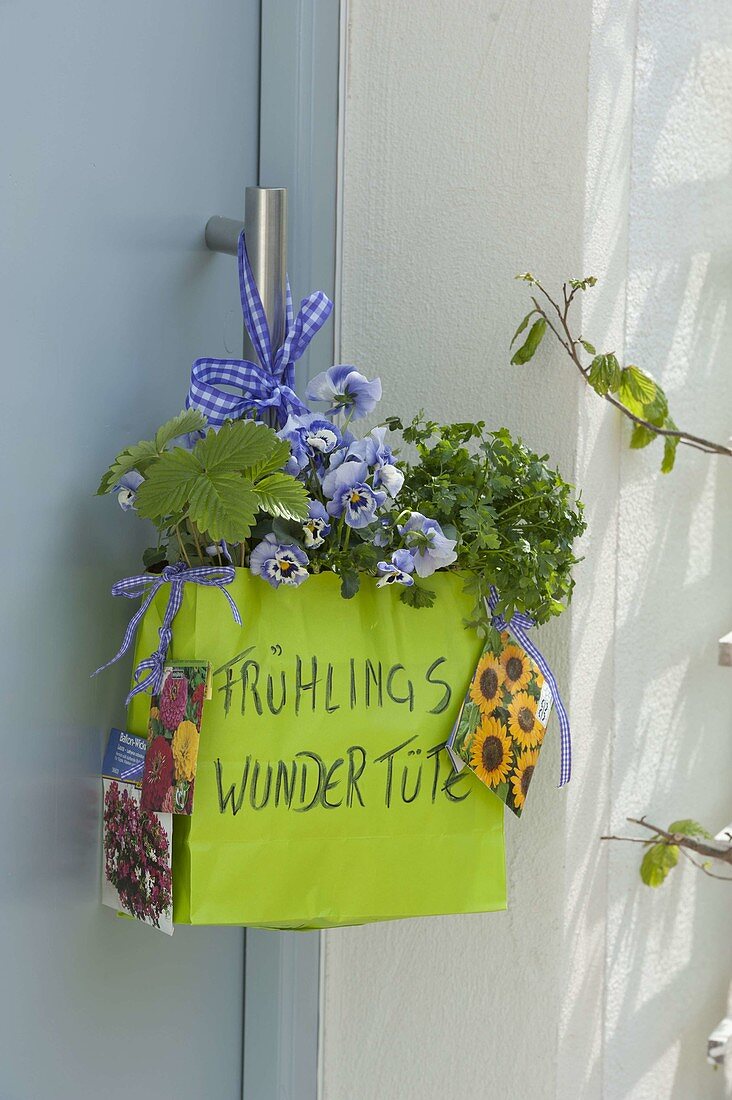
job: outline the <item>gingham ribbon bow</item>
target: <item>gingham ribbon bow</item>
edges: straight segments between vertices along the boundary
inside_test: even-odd
[[[172,623],[182,603],[184,584],[192,583],[219,588],[228,601],[237,625],[243,625],[236,603],[224,586],[234,581],[235,573],[234,567],[205,566],[189,567],[182,562],[165,567],[159,575],[146,574],[125,578],[115,583],[111,589],[112,595],[133,599],[144,597],[142,604],[127,626],[121,647],[112,659],[95,671],[94,676],[112,665],[126,653],[132,643],[138,626],[154,597],[163,584],[170,583],[170,593],[162,624],[159,630],[159,644],[157,650],[140,662],[134,672],[135,684],[127,696],[126,705],[137,694],[151,685],[153,695],[161,690],[165,663],[172,636]],[[148,670],[148,674],[142,681],[140,677]]]
[[[524,613],[515,613],[507,624],[502,615],[495,613],[499,598],[496,588],[491,586],[488,601],[493,626],[500,632],[509,631],[524,648],[540,669],[551,690],[560,726],[560,741],[561,751],[559,787],[566,785],[571,777],[571,741],[569,717],[560,695],[556,680],[544,657],[528,636],[527,631],[535,625],[534,619]]]
[[[238,260],[240,291],[244,323],[260,362],[256,364],[248,360],[199,358],[193,364],[186,407],[195,407],[205,414],[210,425],[218,428],[228,419],[240,419],[252,410],[275,409],[281,426],[290,414],[300,415],[309,411],[294,391],[294,364],[304,353],[312,339],[324,324],[332,311],[332,301],[320,290],[302,299],[298,313],[294,318],[289,282],[287,286],[286,311],[286,335],[283,345],[273,354],[268,323],[250,265],[242,231],[238,243]],[[221,385],[236,388],[240,393],[230,393],[220,389]]]

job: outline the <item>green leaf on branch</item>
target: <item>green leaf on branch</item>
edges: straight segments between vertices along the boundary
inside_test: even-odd
[[[167,549],[163,546],[150,547],[145,550],[142,557],[143,563],[146,569],[150,571],[155,571],[154,567],[158,566],[162,567],[167,560]]]
[[[291,455],[290,447],[287,441],[278,439],[272,450],[268,456],[260,461],[256,462],[249,468],[248,473],[250,477],[254,480],[261,478],[271,473],[279,471],[284,467]]]
[[[182,412],[161,426],[156,433],[155,440],[142,441],[125,449],[120,453],[102,478],[96,494],[103,495],[109,492],[120,480],[123,476],[133,470],[137,470],[144,477],[149,467],[162,456],[169,443],[178,436],[206,428],[206,419],[198,410],[190,409]]]
[[[578,290],[582,291],[595,286],[597,282],[597,278],[593,276],[590,276],[580,280],[574,279],[567,280],[571,288],[576,291]]]
[[[539,318],[531,327],[527,338],[522,346],[516,351],[510,362],[515,365],[522,365],[530,361],[538,348],[545,333],[548,324],[544,318]]]
[[[136,468],[142,475],[150,462],[158,458],[158,453],[154,441],[140,441],[119,454],[102,478],[96,495],[104,495],[112,490],[124,475]]]
[[[533,284],[537,281],[531,273],[527,272],[526,273],[518,274],[514,277],[518,280],[524,281]]]
[[[643,857],[640,868],[640,876],[645,884],[654,888],[661,886],[670,872],[678,864],[679,850],[677,846],[664,843],[657,843],[651,846]]]
[[[284,453],[282,443],[270,427],[249,421],[225,423],[217,433],[212,430],[189,451],[178,448],[165,452],[150,469],[137,494],[137,510],[140,515],[157,523],[186,511],[199,530],[208,533],[212,539],[239,542],[248,538],[259,508],[284,518],[302,518],[308,509],[305,488],[289,475],[273,472],[261,479],[255,487],[252,471],[258,476],[270,461],[282,462]]]
[[[530,319],[537,312],[534,308],[525,316],[517,328],[511,341],[509,347],[512,347],[518,337],[526,328]]]
[[[165,423],[157,430],[155,438],[155,446],[158,452],[162,453],[167,445],[178,437],[189,433],[206,429],[207,423],[205,416],[199,410],[191,408],[184,410],[175,417]]]
[[[608,393],[616,393],[621,383],[621,370],[616,356],[612,353],[596,355],[589,367],[588,382],[599,395],[604,396]]]
[[[200,440],[196,445],[193,452],[203,467],[210,472],[227,473],[240,472],[268,459],[272,454],[279,441],[274,431],[265,425],[248,420],[234,422],[228,421],[217,432],[210,430],[204,439]]]
[[[242,542],[249,537],[259,506],[259,502],[250,482],[237,473],[214,473],[204,473],[198,478],[190,494],[189,509],[190,517],[200,531],[207,532],[216,543],[222,539],[231,542]]]
[[[639,424],[635,424],[632,431],[630,445],[631,449],[640,449],[646,447],[657,438],[657,433],[651,429]]]
[[[700,837],[706,839],[712,839],[712,835],[706,828],[696,821],[692,819],[681,819],[670,824],[667,831],[672,834],[679,834],[692,837]]]
[[[664,436],[664,450],[661,468],[661,472],[665,474],[670,472],[674,468],[676,453],[680,440],[678,436]],[[665,422],[664,427],[673,431],[677,430],[677,426],[671,417],[667,417]]]
[[[202,474],[201,465],[194,452],[188,452],[178,447],[161,456],[138,489],[136,505],[138,514],[157,523],[165,517],[182,511],[197,480]]]
[[[594,356],[596,353],[596,348],[590,342],[580,338],[579,342],[587,353]]]
[[[308,499],[306,490],[304,485],[289,475],[281,472],[271,474],[256,483],[253,489],[258,496],[259,507],[270,514],[284,519],[303,520],[307,518],[308,512]]]
[[[413,585],[402,589],[400,596],[401,601],[411,607],[416,608],[428,608],[433,606],[436,598],[436,594],[433,590],[425,588],[417,583]]]
[[[622,370],[619,387],[619,395],[621,402],[635,414],[643,416],[649,406],[653,406],[658,398],[659,388],[653,378],[636,366],[629,365]]]

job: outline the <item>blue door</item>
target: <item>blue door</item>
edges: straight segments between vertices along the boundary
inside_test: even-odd
[[[0,276],[2,569],[0,831],[0,1096],[4,1100],[158,1097],[168,1100],[228,1100],[241,1096],[244,932],[236,929],[177,929],[171,940],[99,907],[99,767],[108,726],[123,723],[124,663],[92,682],[88,673],[114,653],[130,610],[107,595],[112,581],[134,571],[146,542],[144,526],[94,494],[100,472],[122,444],[144,436],[182,406],[190,364],[199,353],[239,353],[242,332],[235,275],[230,259],[206,253],[201,234],[209,214],[243,215],[244,186],[258,182],[259,0],[11,0],[0,5],[0,164]]]

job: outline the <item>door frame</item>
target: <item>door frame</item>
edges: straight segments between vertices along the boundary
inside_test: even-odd
[[[259,186],[288,187],[288,270],[295,300],[314,290],[323,289],[335,302],[338,239],[343,60],[345,56],[346,0],[280,0],[274,5],[262,0],[260,30],[260,79]],[[242,1100],[317,1100],[319,1093],[320,996],[322,960],[320,932],[286,932],[248,928],[245,934],[245,948]],[[305,357],[299,373],[301,384],[334,362],[335,327],[327,324]]]

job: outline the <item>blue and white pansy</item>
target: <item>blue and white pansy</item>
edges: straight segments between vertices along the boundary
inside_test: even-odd
[[[307,467],[312,460],[322,460],[342,447],[343,439],[340,431],[329,419],[312,414],[304,414],[300,416],[291,414],[282,428],[277,434],[291,446],[291,458],[287,465],[287,471],[296,475]]]
[[[363,438],[352,443],[346,448],[335,452],[329,461],[331,470],[345,462],[354,461],[365,462],[367,466],[373,470],[373,487],[382,487],[392,498],[396,498],[404,483],[404,474],[394,463],[394,456],[392,450],[385,442],[387,428],[379,425]]]
[[[430,576],[436,571],[452,564],[458,559],[455,551],[456,541],[445,536],[438,522],[418,512],[412,512],[407,522],[398,528],[400,534],[413,555],[415,571],[422,579]]]
[[[281,544],[273,534],[269,532],[252,551],[250,557],[250,568],[253,573],[261,577],[276,588],[283,584],[293,586],[297,586],[307,579],[308,575],[307,567],[309,563],[308,555],[296,544]]]
[[[376,567],[379,578],[375,587],[379,588],[392,584],[400,584],[408,587],[414,585],[414,578],[410,575],[414,572],[415,566],[413,555],[407,549],[401,549],[392,554],[390,562],[382,561],[378,563]]]
[[[319,501],[310,501],[308,518],[303,525],[303,533],[306,549],[313,549],[320,548],[325,542],[325,538],[330,534],[331,528],[328,514],[324,505]]]
[[[380,378],[370,381],[352,366],[346,365],[338,365],[320,373],[310,382],[307,393],[307,399],[325,401],[329,403],[328,415],[344,412],[349,420],[362,418],[372,411],[381,398],[382,390]]]
[[[119,505],[125,511],[134,510],[136,506],[137,491],[144,480],[141,474],[135,469],[129,471],[121,477],[118,483],[113,487],[112,492],[116,492]]]
[[[366,481],[368,469],[365,463],[349,462],[344,463],[334,471],[328,473],[323,481],[323,491],[329,499],[326,507],[329,515],[335,518],[343,516],[346,526],[355,529],[361,529],[370,525],[376,517],[377,509],[386,501],[386,493],[372,488]]]

